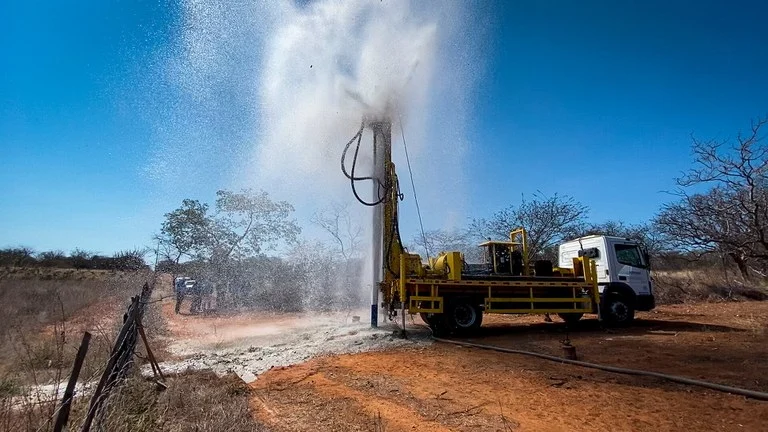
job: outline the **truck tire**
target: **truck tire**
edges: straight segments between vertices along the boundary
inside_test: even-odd
[[[427,313],[421,312],[420,315],[421,319],[430,327],[434,327],[438,322],[441,316],[437,314],[431,313]]]
[[[604,302],[602,313],[604,320],[613,325],[618,326],[625,326],[630,324],[634,319],[635,310],[631,300],[625,296],[614,292],[607,295]]]
[[[457,299],[447,304],[447,312],[445,316],[446,326],[452,331],[458,333],[469,333],[475,331],[481,326],[483,314],[482,310],[477,306],[465,299]]]
[[[569,325],[573,325],[577,323],[583,316],[583,313],[573,312],[575,313],[559,313],[557,314],[565,323]]]

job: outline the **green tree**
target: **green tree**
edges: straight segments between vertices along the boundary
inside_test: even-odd
[[[160,233],[154,237],[159,246],[159,252],[161,259],[177,263],[183,258],[192,259],[204,256],[209,247],[212,230],[212,220],[208,212],[208,205],[192,199],[183,199],[181,207],[165,215],[165,220],[162,225]]]
[[[265,191],[255,192],[246,189],[238,193],[222,190],[217,192],[216,212],[208,226],[208,236],[211,258],[216,261],[225,261],[231,257],[244,258],[258,255],[264,250],[274,249],[281,241],[290,243],[295,241],[301,230],[292,217],[294,209],[292,205],[284,201],[273,201]]]
[[[291,244],[296,241],[300,229],[292,217],[293,207],[285,201],[273,201],[265,191],[255,192],[247,189],[239,192],[221,190],[217,192],[214,210],[209,212],[209,205],[196,200],[188,199],[183,200],[181,207],[166,214],[160,233],[154,238],[158,243],[158,252],[164,268],[178,269],[181,259],[194,261],[199,264],[194,267],[199,277],[204,277],[217,286],[219,303],[227,307],[242,302],[242,283],[235,275],[244,260],[257,257],[283,243]]]

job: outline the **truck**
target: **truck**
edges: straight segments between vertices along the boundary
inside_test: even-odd
[[[575,239],[562,244],[558,248],[559,267],[570,268],[573,258],[582,255],[586,255],[595,262],[598,286],[603,310],[602,316],[610,322],[618,324],[628,324],[633,320],[635,311],[649,311],[656,307],[650,271],[650,258],[642,244],[636,240],[614,236],[593,235]]]
[[[547,260],[529,262],[525,228],[520,228],[511,232],[509,240],[499,241],[489,240],[478,245],[483,249],[485,260],[479,264],[467,264],[460,252],[442,252],[425,264],[421,272],[404,264],[408,259],[417,260],[406,252],[399,255],[403,263],[398,276],[412,274],[408,278],[398,277],[392,281],[400,284],[399,292],[384,293],[384,299],[394,299],[394,304],[382,305],[391,311],[400,308],[409,313],[419,313],[422,319],[437,333],[467,333],[480,327],[484,314],[556,314],[568,324],[574,325],[586,314],[594,314],[608,325],[624,326],[631,323],[636,311],[647,311],[653,309],[655,305],[650,276],[648,255],[639,241],[613,236],[593,235],[568,241],[558,246],[558,266]],[[404,307],[398,302],[402,297],[410,303]],[[453,272],[452,267],[461,270]]]
[[[355,197],[362,203],[373,208],[373,235],[374,285],[371,308],[371,325],[376,326],[378,322],[378,297],[382,299],[380,306],[391,320],[401,315],[403,332],[406,314],[419,314],[435,334],[472,332],[481,326],[484,314],[556,314],[571,325],[585,314],[596,314],[598,319],[620,325],[631,323],[635,310],[647,310],[653,307],[653,297],[648,268],[648,257],[638,243],[631,240],[604,236],[590,236],[567,242],[560,246],[557,266],[546,260],[531,260],[528,253],[527,233],[524,228],[512,230],[508,239],[490,240],[482,243],[485,261],[478,264],[467,264],[461,251],[442,251],[434,257],[423,258],[406,250],[401,241],[399,227],[399,201],[403,199],[395,166],[391,157],[391,120],[385,116],[363,118],[357,134],[348,142],[342,154],[341,170],[350,182]],[[369,176],[354,173],[365,129],[370,129],[373,140],[373,171]],[[370,180],[373,184],[374,201],[365,201],[358,192],[356,184]],[[351,170],[347,170],[345,158],[353,144],[355,148]]]

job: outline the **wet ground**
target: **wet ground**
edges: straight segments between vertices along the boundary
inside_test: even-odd
[[[428,330],[421,328],[408,339],[401,339],[396,327],[384,324],[380,329],[372,329],[361,312],[307,313],[279,314],[264,312],[250,312],[238,314],[175,314],[172,301],[168,298],[161,306],[171,335],[166,342],[170,358],[161,364],[162,369],[171,373],[192,370],[210,369],[219,374],[236,373],[246,382],[251,382],[260,374],[274,367],[287,366],[303,362],[319,356],[400,348],[431,343]]]

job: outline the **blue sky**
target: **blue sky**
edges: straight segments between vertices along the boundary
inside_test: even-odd
[[[761,2],[600,2],[531,1],[484,4],[475,17],[480,25],[491,25],[482,52],[467,139],[472,143],[466,162],[467,217],[484,216],[537,191],[568,194],[589,207],[593,220],[619,219],[634,223],[649,219],[670,197],[662,192],[673,188],[673,177],[690,166],[690,135],[724,139],[749,126],[749,119],[768,112],[768,7]],[[157,155],[157,118],[168,110],[162,97],[152,98],[164,81],[149,78],[177,35],[180,17],[174,2],[84,1],[65,6],[58,1],[0,3],[0,216],[0,246],[24,244],[40,250],[84,248],[105,253],[148,244],[152,233],[158,230],[163,215],[186,197],[209,199],[217,188],[227,187],[227,157],[238,149],[223,148],[221,157],[189,181],[163,185],[150,170]],[[229,117],[215,125],[236,134],[238,118]],[[404,221],[403,235],[408,238],[417,230],[414,218]]]
[[[690,137],[727,139],[748,126],[752,117],[768,114],[768,25],[768,4],[760,3],[656,1],[606,2],[529,2],[524,6],[507,2],[498,12],[503,21],[493,43],[488,82],[481,87],[475,116],[478,120],[475,142],[482,143],[473,159],[474,172],[469,175],[478,198],[474,203],[479,213],[490,211],[516,196],[514,192],[498,191],[496,199],[483,192],[483,184],[492,184],[502,171],[520,180],[517,195],[530,192],[535,187],[545,193],[567,192],[590,207],[592,218],[640,222],[653,216],[660,204],[671,199],[665,192],[674,188],[672,178],[690,166]],[[508,190],[516,185],[504,182]]]

